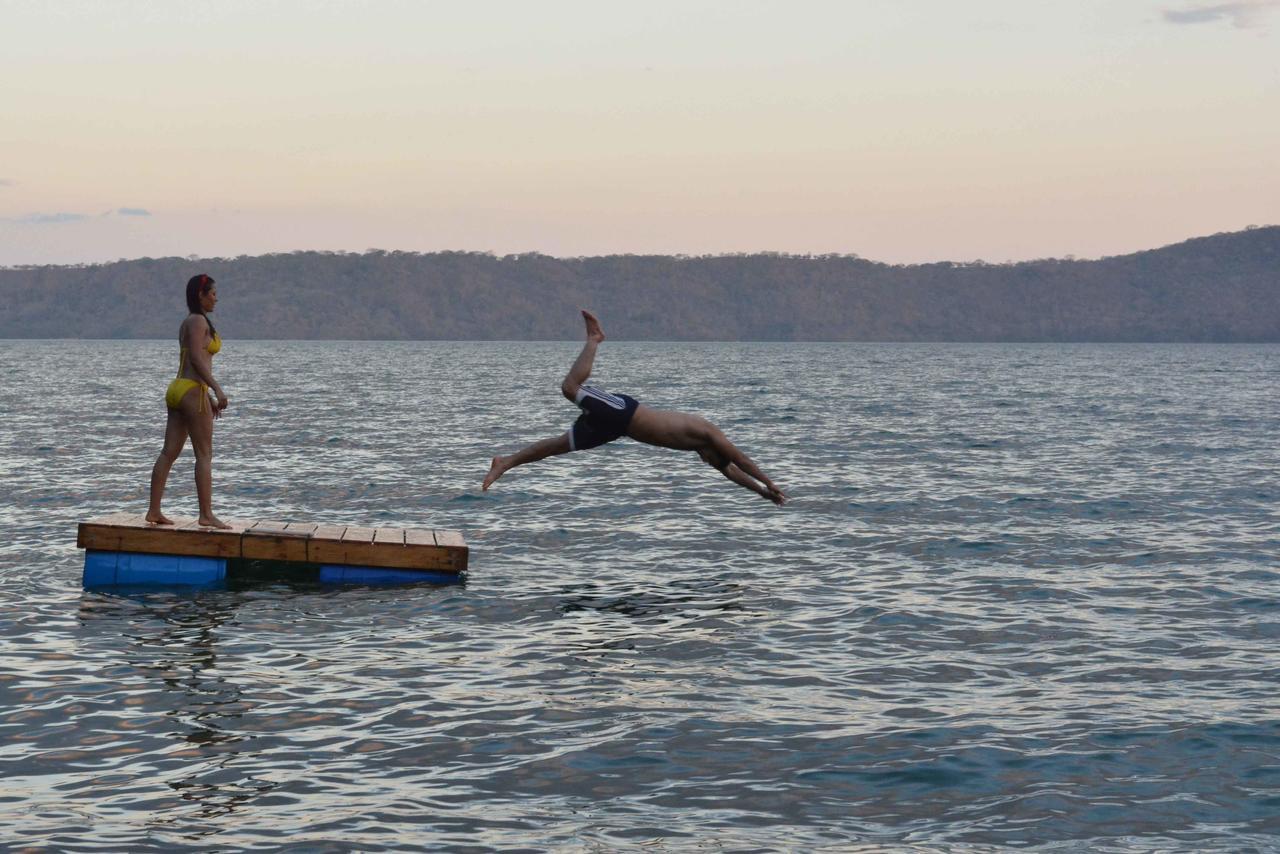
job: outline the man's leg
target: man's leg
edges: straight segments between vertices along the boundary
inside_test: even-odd
[[[606,339],[597,318],[587,310],[581,311],[586,327],[586,341],[582,350],[572,365],[561,386],[562,392],[567,399],[576,403],[576,394],[581,385],[589,378],[598,345]]]
[[[509,456],[496,456],[492,458],[490,469],[482,484],[482,489],[486,490],[511,468],[551,456],[568,453],[572,450],[568,432],[558,437],[538,441]],[[561,389],[565,397],[575,403],[578,390],[590,375],[598,346],[605,338],[599,320],[590,312],[584,309],[581,313],[584,319],[586,330],[586,343],[562,382]]]
[[[568,433],[558,437],[541,440],[532,444],[509,456],[494,456],[491,461],[491,467],[482,484],[482,490],[486,490],[511,468],[551,456],[569,453],[571,449]]]

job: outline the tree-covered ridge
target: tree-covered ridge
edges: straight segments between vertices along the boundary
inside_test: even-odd
[[[185,312],[184,282],[197,271],[218,279],[221,298],[215,322],[229,338],[421,339],[562,339],[579,337],[576,308],[591,307],[606,321],[612,338],[660,340],[1114,341],[1280,341],[1280,226],[1198,238],[1154,250],[1096,260],[1040,260],[1008,264],[950,263],[893,266],[848,255],[800,256],[771,253],[707,256],[613,256],[558,258],[537,254],[499,256],[469,252],[304,252],[224,259],[148,258],[97,265],[0,268],[0,337],[171,338]]]

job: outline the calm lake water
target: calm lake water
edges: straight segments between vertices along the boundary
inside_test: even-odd
[[[163,391],[178,362],[173,342],[0,341],[0,845],[65,850],[193,849],[715,851],[1038,848],[1055,851],[1280,849],[1280,484],[1280,346],[711,344],[605,343],[596,374],[605,387],[710,416],[795,498],[782,510],[729,483],[693,456],[624,442],[514,470],[486,495],[478,489],[491,455],[564,430],[576,413],[557,390],[578,343],[241,342],[229,339],[215,366],[233,404],[216,430],[215,509],[224,516],[438,527],[462,531],[473,551],[464,586],[335,587],[257,581],[218,591],[83,592],[77,521],[146,505],[146,480],[163,436]],[[190,452],[174,468],[166,510],[195,514]]]

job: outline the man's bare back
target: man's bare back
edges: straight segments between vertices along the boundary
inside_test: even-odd
[[[694,450],[706,444],[714,428],[706,419],[684,412],[658,409],[641,404],[633,415],[627,434],[635,440],[649,444],[677,450]]]

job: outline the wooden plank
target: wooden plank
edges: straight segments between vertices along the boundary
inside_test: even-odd
[[[308,538],[304,536],[291,537],[287,535],[274,536],[267,534],[254,534],[248,531],[242,539],[240,556],[247,560],[261,560],[306,563],[308,559]]]
[[[436,545],[435,531],[427,529],[407,529],[405,532],[405,541],[406,545]]]
[[[290,523],[281,521],[259,520],[243,532],[241,556],[246,559],[307,563],[308,555],[307,543],[310,533],[289,530]]]
[[[174,520],[181,523],[174,526],[127,527],[90,521],[79,526],[77,542],[80,547],[93,550],[214,557],[240,557],[240,531],[243,527],[223,530],[198,527],[192,519],[183,518]]]
[[[449,530],[438,530],[434,532],[435,534],[437,543],[442,546],[457,547],[465,548],[465,543],[461,533]]]
[[[390,546],[379,547],[374,544],[340,543],[335,547],[317,543],[312,552],[312,562],[341,565],[430,570],[449,572],[462,572],[466,567],[466,549],[443,549],[437,546],[398,547]]]
[[[340,542],[311,538],[308,558],[315,563],[457,572],[463,571],[466,567],[467,551],[465,547],[442,548],[433,542],[398,545],[394,543],[374,542],[375,529],[349,528]],[[423,540],[420,533],[414,539]],[[407,533],[401,531],[401,535],[408,538]]]
[[[286,532],[289,523],[284,521],[266,520],[259,520],[254,522],[246,528],[246,533],[251,532],[258,534],[273,534]]]
[[[118,512],[107,516],[79,523],[77,527],[77,546],[81,548],[88,548],[102,550],[114,550],[90,543],[98,543],[114,535],[104,530],[110,528],[142,528],[153,527],[151,523],[146,522],[144,513]]]
[[[464,572],[467,568],[469,557],[469,550],[460,532],[445,530],[436,530],[434,532],[437,543],[440,547],[447,549],[452,556],[455,563],[458,567],[457,572]]]
[[[106,550],[96,545],[88,545],[88,542],[101,542],[105,537],[114,536],[119,532],[109,532],[105,529],[111,528],[144,527],[148,525],[145,521],[145,514],[120,512],[77,524],[77,546],[81,548],[88,548]]]
[[[391,528],[377,528],[373,541],[375,544],[401,546],[405,545],[405,532],[403,529]]]
[[[342,538],[342,542],[361,543],[372,543],[377,529],[364,527],[351,526],[347,528]]]
[[[214,529],[207,526],[200,525],[197,518],[186,517],[185,519],[175,519],[178,531],[195,531],[199,532],[220,531],[227,533],[233,533],[237,536],[241,535],[245,530],[254,524],[251,520],[239,520],[231,519],[223,520],[229,527],[225,529]]]
[[[289,522],[286,526],[287,531],[291,533],[301,533],[309,536],[320,527],[317,523],[295,522]]]
[[[312,563],[323,563],[321,558],[326,548],[333,549],[340,548],[341,540],[347,529],[345,525],[320,525],[309,535],[307,547],[307,562]]]
[[[145,513],[118,512],[95,520],[91,520],[92,524],[112,526],[131,527],[146,527],[153,524],[146,521]]]

